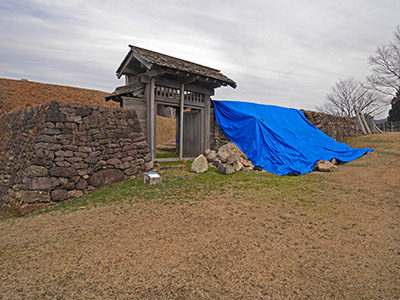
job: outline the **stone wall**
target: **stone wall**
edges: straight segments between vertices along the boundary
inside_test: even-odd
[[[210,149],[213,150],[217,150],[223,146],[231,142],[229,139],[223,132],[219,126],[216,120],[215,114],[213,108],[211,108],[210,113]]]
[[[362,134],[358,129],[357,121],[355,120],[331,115],[319,112],[307,111],[303,111],[307,119],[311,123],[326,134],[334,139],[339,142],[343,141],[345,138]]]
[[[126,179],[140,172],[151,168],[151,157],[135,111],[116,108],[109,108],[89,105],[66,103],[61,103],[53,102],[25,109],[0,116],[0,208],[5,208],[42,203],[51,203],[82,195],[95,188],[108,183]]]

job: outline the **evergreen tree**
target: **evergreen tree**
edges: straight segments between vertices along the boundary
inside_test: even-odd
[[[388,119],[388,121],[392,121],[392,122],[396,121],[400,121],[400,89],[399,89],[396,94],[396,97],[393,98],[391,102],[392,107],[389,112]]]

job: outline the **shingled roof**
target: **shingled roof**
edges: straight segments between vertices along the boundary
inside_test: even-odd
[[[131,49],[127,55],[122,62],[117,71],[118,78],[122,75],[125,67],[129,65],[130,60],[134,58],[142,63],[149,69],[154,65],[163,68],[168,68],[177,71],[186,72],[195,75],[211,78],[218,81],[222,85],[229,85],[234,88],[236,88],[236,82],[229,78],[223,74],[219,70],[198,64],[160,53],[138,47],[132,45],[128,45]]]

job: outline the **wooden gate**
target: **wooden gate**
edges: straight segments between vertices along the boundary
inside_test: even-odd
[[[184,124],[183,139],[183,157],[195,157],[199,155],[202,151],[201,134],[202,123],[201,116],[201,110],[196,109],[192,109],[192,110],[184,112],[184,119],[183,126]]]

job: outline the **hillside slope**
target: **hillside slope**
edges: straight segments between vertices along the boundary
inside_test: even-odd
[[[56,100],[60,102],[69,102],[98,105],[112,107],[119,107],[118,103],[112,102],[106,102],[104,98],[108,93],[99,91],[51,84],[47,84],[35,82],[31,82],[26,80],[16,80],[0,78],[0,114],[27,107],[41,104]]]

